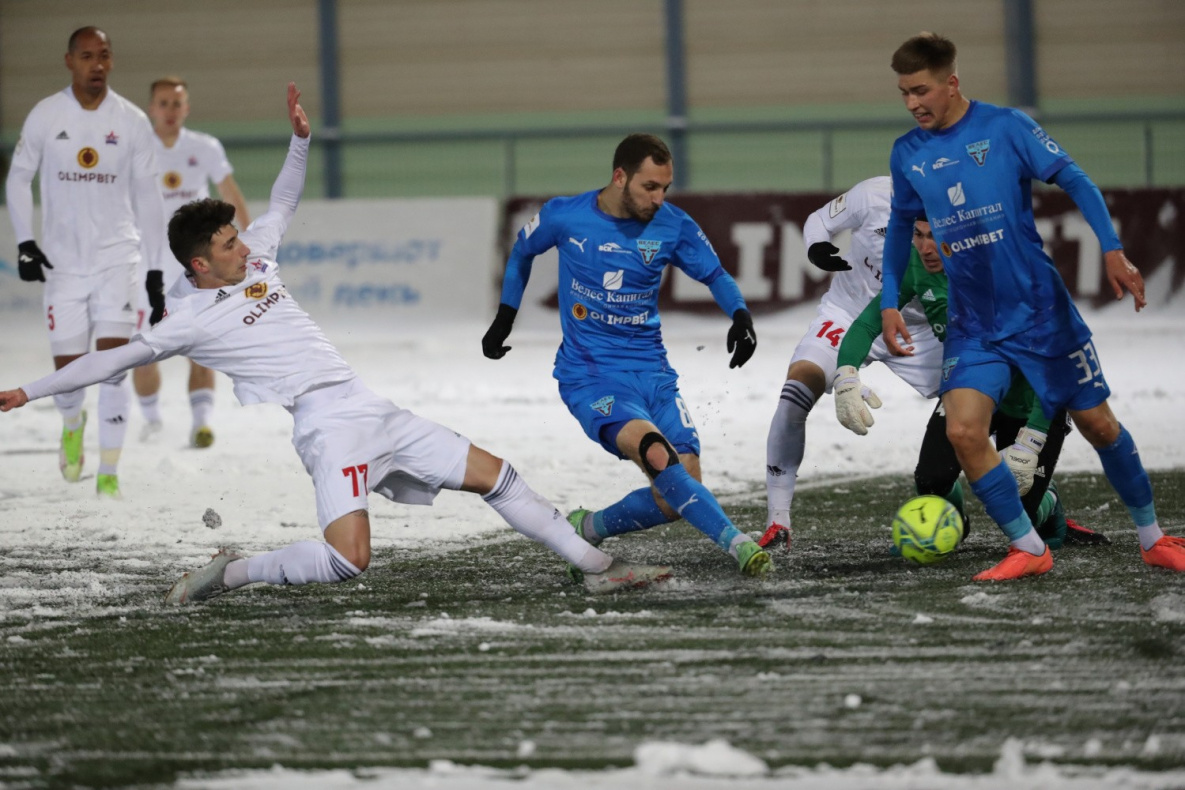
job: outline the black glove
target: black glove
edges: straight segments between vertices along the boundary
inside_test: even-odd
[[[163,276],[163,271],[150,269],[147,273],[145,285],[151,310],[149,321],[150,326],[154,326],[162,320],[165,314],[165,298]]]
[[[733,323],[728,333],[727,340],[727,350],[733,354],[729,365],[730,369],[742,366],[752,357],[757,344],[757,340],[751,315],[747,309],[742,308],[733,313]]]
[[[502,345],[510,334],[517,314],[517,309],[503,303],[499,307],[496,317],[482,339],[482,347],[484,355],[491,359],[501,359],[511,347]]]
[[[825,271],[832,272],[849,270],[852,268],[847,261],[837,255],[839,249],[829,242],[818,242],[811,245],[807,252],[808,259],[817,267]]]
[[[50,269],[54,268],[33,239],[18,244],[18,267],[20,280],[30,282],[37,281],[46,282],[42,267]]]

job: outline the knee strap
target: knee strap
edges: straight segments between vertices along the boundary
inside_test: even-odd
[[[654,468],[650,463],[647,456],[648,450],[655,445],[661,445],[668,453],[668,468],[680,463],[678,455],[668,441],[659,432],[651,431],[643,436],[639,445],[639,452],[643,468],[652,479],[665,470]]]

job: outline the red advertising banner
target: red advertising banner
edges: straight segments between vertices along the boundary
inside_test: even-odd
[[[767,312],[817,300],[828,286],[830,274],[817,269],[807,259],[801,231],[806,218],[836,195],[763,193],[757,194],[691,194],[672,196],[671,202],[688,212],[703,229],[754,312]],[[1185,189],[1103,190],[1126,254],[1149,283],[1149,299],[1177,292],[1185,281],[1185,265],[1174,267],[1174,261],[1185,261]],[[1101,305],[1114,299],[1105,278],[1099,243],[1068,194],[1058,189],[1043,189],[1033,194],[1034,217],[1045,245],[1075,299],[1082,305]],[[665,278],[660,294],[661,310],[717,310],[708,289],[679,273]],[[503,237],[503,254],[508,252],[517,231],[540,209],[543,199],[522,197],[507,201]],[[547,295],[536,293],[544,304],[555,306],[553,287]],[[545,265],[541,258],[536,272]]]

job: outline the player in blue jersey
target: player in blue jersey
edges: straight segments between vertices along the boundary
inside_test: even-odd
[[[577,531],[595,545],[605,538],[684,518],[734,557],[746,575],[763,575],[773,567],[768,554],[732,524],[700,478],[698,433],[677,387],[677,374],[668,363],[657,312],[659,287],[664,269],[670,264],[708,286],[717,303],[733,321],[726,340],[732,367],[744,365],[756,348],[756,337],[749,311],[733,278],[725,272],[705,234],[686,213],[664,201],[674,173],[671,154],[663,141],[651,135],[632,134],[615,149],[611,182],[606,187],[575,196],[553,198],[521,230],[508,260],[498,314],[481,342],[487,358],[501,359],[536,256],[554,246],[559,251],[559,306],[563,339],[556,356],[554,372],[562,399],[589,437],[618,458],[632,460],[652,481],[601,512],[574,511],[569,517]]]
[[[969,100],[961,94],[953,41],[925,32],[906,41],[891,59],[899,90],[918,127],[895,141],[890,160],[893,194],[884,252],[882,319],[885,340],[894,354],[908,354],[897,339],[911,340],[897,307],[900,279],[907,265],[913,220],[927,215],[949,277],[948,332],[945,344],[941,389],[948,435],[972,488],[1013,544],[1004,560],[975,576],[975,580],[1003,580],[1049,572],[1053,559],[1022,508],[1017,485],[988,437],[991,416],[1017,369],[1030,381],[1048,417],[1064,407],[1085,439],[1098,451],[1103,469],[1136,523],[1144,562],[1185,572],[1185,538],[1165,536],[1157,522],[1151,485],[1132,439],[1108,407],[1109,390],[1087,328],[1035,230],[1030,185],[1034,178],[1060,186],[1075,201],[1102,245],[1107,278],[1118,300],[1132,292],[1137,311],[1145,305],[1143,277],[1125,256],[1102,197],[1093,182],[1037,123],[1021,111]]]

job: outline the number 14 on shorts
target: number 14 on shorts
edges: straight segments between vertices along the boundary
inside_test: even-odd
[[[368,491],[368,464],[360,464],[356,466],[347,467],[342,470],[343,476],[351,479],[353,490],[353,496],[357,497],[364,494]],[[361,479],[361,488],[359,483]]]
[[[828,320],[823,322],[819,331],[816,337],[824,338],[830,342],[833,348],[837,348],[840,344],[843,334],[847,328],[836,324],[832,321]]]

